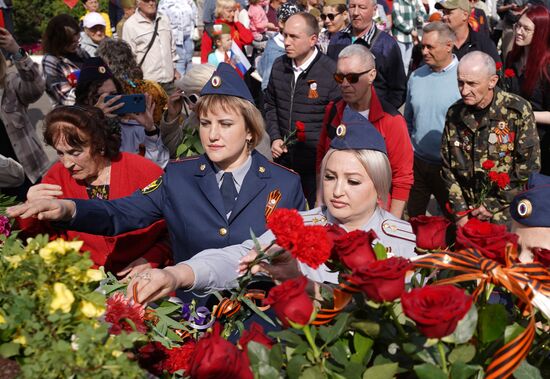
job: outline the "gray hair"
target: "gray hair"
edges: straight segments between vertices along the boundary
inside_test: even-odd
[[[438,36],[439,42],[444,43],[450,42],[454,43],[456,40],[456,35],[452,28],[447,24],[443,22],[439,21],[435,21],[427,24],[423,27],[423,32],[424,34],[432,32],[437,32]]]
[[[199,94],[201,90],[211,77],[215,71],[215,67],[210,64],[199,64],[197,65],[192,65],[190,69],[186,71],[185,75],[180,80],[175,83],[176,87],[182,89],[185,93],[192,94]]]
[[[363,149],[361,150],[350,150],[356,157],[365,169],[368,175],[372,181],[376,190],[378,198],[380,198],[386,204],[390,192],[392,175],[391,168],[387,155],[379,151],[373,150]],[[327,151],[321,163],[319,188],[322,195],[323,187],[323,182],[322,178],[324,178],[327,163],[330,157],[335,151],[340,151],[332,148]],[[323,198],[320,203],[324,203]]]
[[[138,65],[134,54],[129,44],[123,40],[110,38],[106,38],[101,41],[96,51],[97,56],[103,59],[110,69],[115,77],[120,78],[127,77],[132,80],[138,80],[143,79],[143,74],[141,69]]]
[[[459,68],[462,66],[479,66],[486,71],[487,76],[491,76],[496,75],[496,64],[493,58],[489,55],[483,52],[479,51],[473,51],[463,56],[459,63]]]
[[[343,49],[338,55],[338,59],[355,57],[359,58],[360,61],[365,62],[365,66],[373,66],[374,68],[375,62],[375,57],[366,46],[359,44],[351,44]]]

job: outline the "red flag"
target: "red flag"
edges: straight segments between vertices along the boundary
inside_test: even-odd
[[[63,0],[65,4],[71,8],[71,9],[75,7],[78,2],[78,0]]]

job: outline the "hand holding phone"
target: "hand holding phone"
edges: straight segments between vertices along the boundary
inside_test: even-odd
[[[118,108],[112,110],[112,113],[120,115],[124,114],[133,113],[141,113],[145,112],[146,108],[146,103],[144,94],[132,94],[128,95],[110,95],[105,97],[105,101],[107,102],[115,97],[115,96],[120,98],[114,101],[111,105],[113,107],[122,103],[123,105]]]

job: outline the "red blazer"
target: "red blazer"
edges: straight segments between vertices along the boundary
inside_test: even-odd
[[[143,257],[154,267],[163,267],[171,263],[172,257],[165,221],[161,220],[147,227],[113,237],[99,236],[81,232],[56,230],[49,223],[39,221],[35,219],[19,219],[19,224],[25,234],[49,233],[51,239],[62,237],[69,240],[76,238],[85,242],[81,250],[90,252],[90,257],[96,267],[105,266],[106,270],[116,273],[138,258]],[[157,165],[151,161],[138,155],[129,153],[121,153],[118,157],[112,160],[110,182],[109,199],[116,199],[130,195],[137,190],[146,186],[163,174],[163,170]],[[61,198],[71,198],[88,199],[85,183],[73,179],[66,168],[58,161],[50,169],[42,179],[42,183],[55,184],[62,186],[63,195]]]
[[[392,199],[407,201],[414,180],[413,169],[413,149],[408,132],[406,121],[400,113],[387,103],[383,103],[379,100],[373,86],[371,100],[369,115],[368,119],[384,138],[386,145],[389,160],[392,172],[392,186],[390,194]],[[327,106],[317,150],[316,165],[316,172],[319,173],[320,165],[325,154],[329,150],[331,139],[329,136],[328,128],[337,128],[341,121],[346,104],[344,100],[340,99],[332,102]]]
[[[231,38],[237,45],[242,50],[244,46],[252,43],[253,39],[252,32],[241,23],[239,22],[229,22],[225,20],[220,19],[216,19],[214,24],[219,24],[223,23],[229,26],[231,31]],[[208,55],[212,52],[213,48],[213,42],[211,37],[206,30],[203,32],[203,36],[201,44],[201,63],[208,63]]]

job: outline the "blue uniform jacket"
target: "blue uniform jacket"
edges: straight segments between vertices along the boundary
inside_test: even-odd
[[[71,222],[64,226],[69,229],[102,235],[116,235],[147,226],[159,219],[165,217],[167,223],[176,263],[189,259],[197,253],[208,248],[220,248],[241,243],[250,238],[250,229],[258,236],[266,232],[265,213],[270,195],[280,193],[281,197],[275,207],[305,210],[305,201],[299,177],[296,173],[270,162],[255,150],[252,154],[252,164],[242,184],[237,201],[229,219],[226,218],[222,196],[215,178],[215,172],[212,164],[205,155],[171,163],[167,166],[165,174],[145,188],[127,197],[110,201],[73,199],[77,207],[76,215]]]

